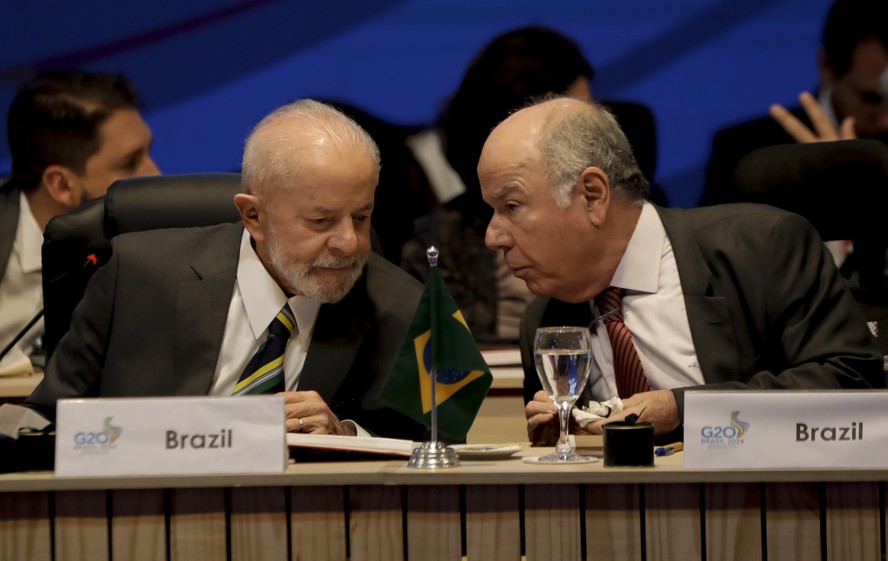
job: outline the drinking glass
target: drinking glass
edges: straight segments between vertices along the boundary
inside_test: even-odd
[[[593,458],[577,455],[568,437],[569,420],[572,408],[588,381],[592,363],[592,337],[588,327],[544,327],[536,330],[534,342],[534,357],[536,369],[544,389],[553,401],[559,413],[560,437],[554,453],[540,458],[536,461],[546,463],[568,463],[591,462]]]

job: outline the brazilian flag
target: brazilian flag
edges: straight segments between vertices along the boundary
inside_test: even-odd
[[[381,400],[393,408],[426,425],[431,426],[432,395],[431,371],[435,368],[437,379],[438,429],[441,435],[463,442],[492,382],[490,371],[461,313],[448,290],[436,267],[431,267],[428,281],[411,325],[392,370],[380,395]]]

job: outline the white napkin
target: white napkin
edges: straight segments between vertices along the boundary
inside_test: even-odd
[[[574,419],[581,428],[585,428],[589,424],[607,418],[612,414],[621,412],[623,408],[622,400],[618,397],[614,397],[604,402],[591,401],[586,405],[582,407],[576,407],[572,409],[572,414]]]

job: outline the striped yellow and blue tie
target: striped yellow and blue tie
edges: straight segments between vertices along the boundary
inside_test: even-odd
[[[284,391],[285,387],[285,379],[283,365],[286,346],[290,336],[296,329],[295,316],[287,303],[270,324],[266,340],[250,360],[234,389],[231,395],[246,395],[271,394]]]

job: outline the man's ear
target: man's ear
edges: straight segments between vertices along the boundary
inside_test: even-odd
[[[584,208],[587,213],[592,224],[597,227],[601,227],[605,221],[610,203],[611,202],[609,180],[606,174],[599,167],[591,166],[584,169],[580,174],[577,181],[577,187],[583,200]]]
[[[53,164],[44,169],[42,176],[42,183],[51,198],[67,210],[70,210],[80,206],[82,199],[83,187],[79,178],[70,168],[61,165]]]
[[[264,241],[265,224],[267,217],[261,207],[258,197],[252,194],[239,193],[234,196],[234,203],[240,215],[245,228],[253,239],[258,242]]]

